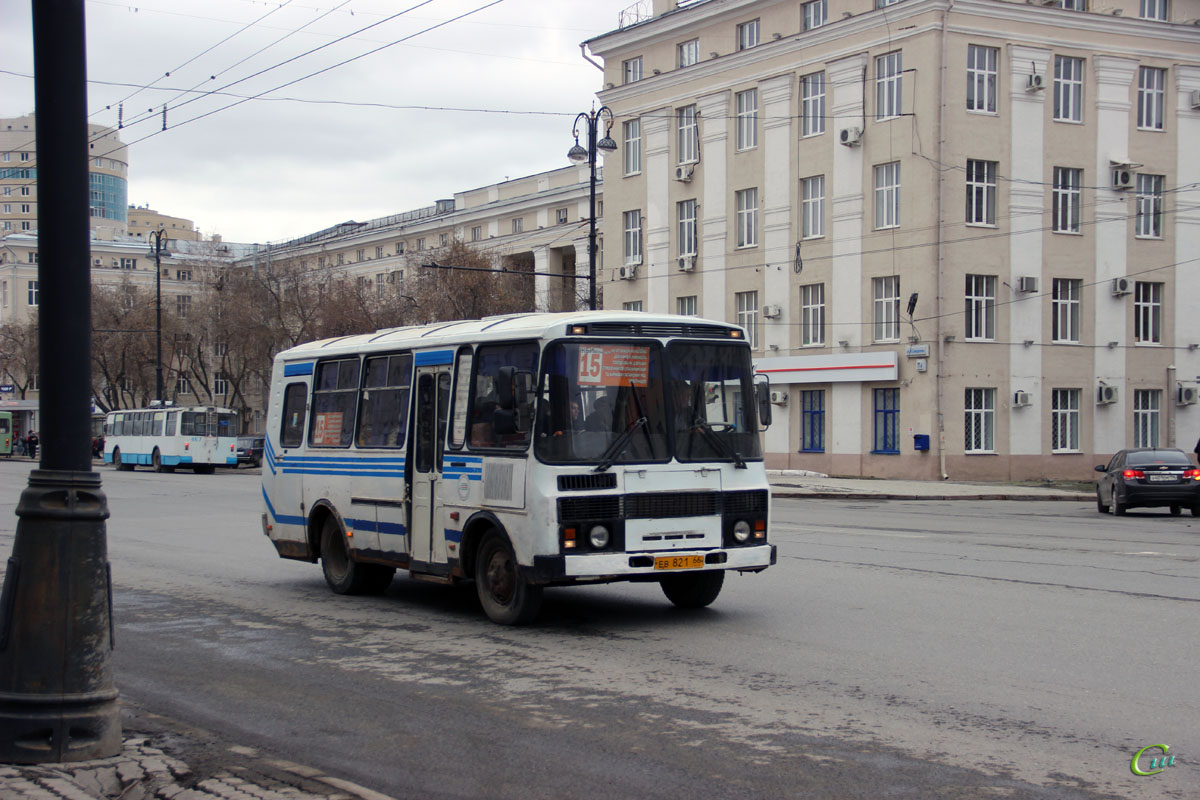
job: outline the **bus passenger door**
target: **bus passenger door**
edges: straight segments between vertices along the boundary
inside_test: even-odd
[[[444,572],[447,561],[444,528],[444,511],[440,496],[440,485],[442,481],[442,466],[451,381],[449,366],[417,367],[416,384],[414,459],[412,471],[410,540],[411,569],[418,572]]]

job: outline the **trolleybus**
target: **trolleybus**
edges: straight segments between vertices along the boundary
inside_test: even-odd
[[[12,412],[4,411],[0,411],[0,455],[11,456],[13,450],[14,438]]]
[[[209,406],[190,406],[156,405],[149,408],[108,412],[105,428],[104,462],[113,464],[119,470],[133,470],[136,465],[150,466],[157,472],[172,472],[178,467],[189,468],[198,473],[212,474],[216,466],[237,466],[236,440],[239,431],[237,413],[231,409]]]
[[[701,607],[717,599],[727,572],[759,572],[775,562],[775,546],[769,542],[769,492],[758,431],[771,420],[766,377],[754,375],[749,347],[739,326],[689,317],[629,312],[527,313],[388,330],[304,344],[278,354],[273,367],[262,478],[263,529],[282,558],[321,563],[328,586],[340,594],[382,592],[399,568],[417,578],[448,583],[474,580],[482,607],[492,620],[506,625],[528,622],[537,614],[545,586],[625,581],[657,581],[669,600],[681,607]]]

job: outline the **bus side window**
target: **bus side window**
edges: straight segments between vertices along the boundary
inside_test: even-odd
[[[175,436],[176,431],[178,412],[169,412],[166,419],[164,435],[167,436]]]
[[[154,412],[152,419],[152,435],[157,436],[162,435],[164,416],[164,412]]]
[[[302,444],[305,428],[307,389],[306,385],[302,383],[293,383],[285,387],[282,426],[280,437],[280,443],[282,447],[297,447]]]

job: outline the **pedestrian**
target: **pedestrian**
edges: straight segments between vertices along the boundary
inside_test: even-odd
[[[1198,439],[1197,443],[1194,449],[1197,459],[1198,464],[1200,464],[1200,439]]]
[[[39,444],[39,440],[36,430],[30,433],[28,440],[28,451],[30,458],[36,459]]]
[[[20,456],[25,456],[27,453],[27,448],[26,437],[18,434],[15,440],[16,444],[16,453]]]

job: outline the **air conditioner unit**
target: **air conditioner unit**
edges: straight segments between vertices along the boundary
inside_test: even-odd
[[[782,308],[778,305],[763,305],[762,312],[764,318],[773,319],[780,317],[782,313]]]
[[[1118,277],[1113,279],[1111,290],[1113,296],[1117,297],[1129,294],[1131,290],[1131,281],[1126,277]]]
[[[1178,390],[1177,401],[1177,405],[1192,405],[1197,404],[1200,399],[1200,390],[1195,386],[1183,386],[1181,385]]]
[[[112,259],[112,260],[111,264],[112,268],[118,268],[120,267],[120,263],[118,259]]]
[[[97,259],[94,259],[93,265],[98,267],[103,265],[103,259],[99,258],[95,258]]]
[[[1119,397],[1118,387],[1106,385],[1102,385],[1097,388],[1097,404],[1103,405],[1116,403]]]
[[[691,272],[695,269],[696,255],[684,255],[677,258],[677,267],[679,271],[686,272]]]
[[[633,280],[636,276],[636,265],[626,265],[628,266],[623,266],[618,269],[618,278],[621,280]]]
[[[1117,167],[1112,170],[1112,188],[1115,190],[1125,190],[1133,188],[1135,181],[1135,174],[1132,169],[1125,167]]]
[[[1044,76],[1037,74],[1030,74],[1028,78],[1026,87],[1027,91],[1034,91],[1043,90],[1045,87]]]
[[[1017,292],[1030,293],[1036,293],[1038,290],[1038,278],[1035,276],[1023,276],[1018,279],[1017,288]]]
[[[839,135],[839,140],[841,144],[850,147],[856,146],[860,145],[863,135],[863,128],[855,127],[842,128]]]
[[[674,179],[681,182],[690,182],[693,176],[695,165],[693,164],[686,164],[684,165],[680,165],[675,168]]]
[[[771,390],[769,394],[769,399],[772,404],[781,405],[786,405],[788,401],[788,394],[786,391],[778,390]]]
[[[1013,407],[1025,407],[1030,406],[1032,401],[1031,394],[1026,391],[1015,391],[1013,398]]]
[[[1189,101],[1191,109],[1200,109],[1200,90],[1191,90],[1189,97]]]

